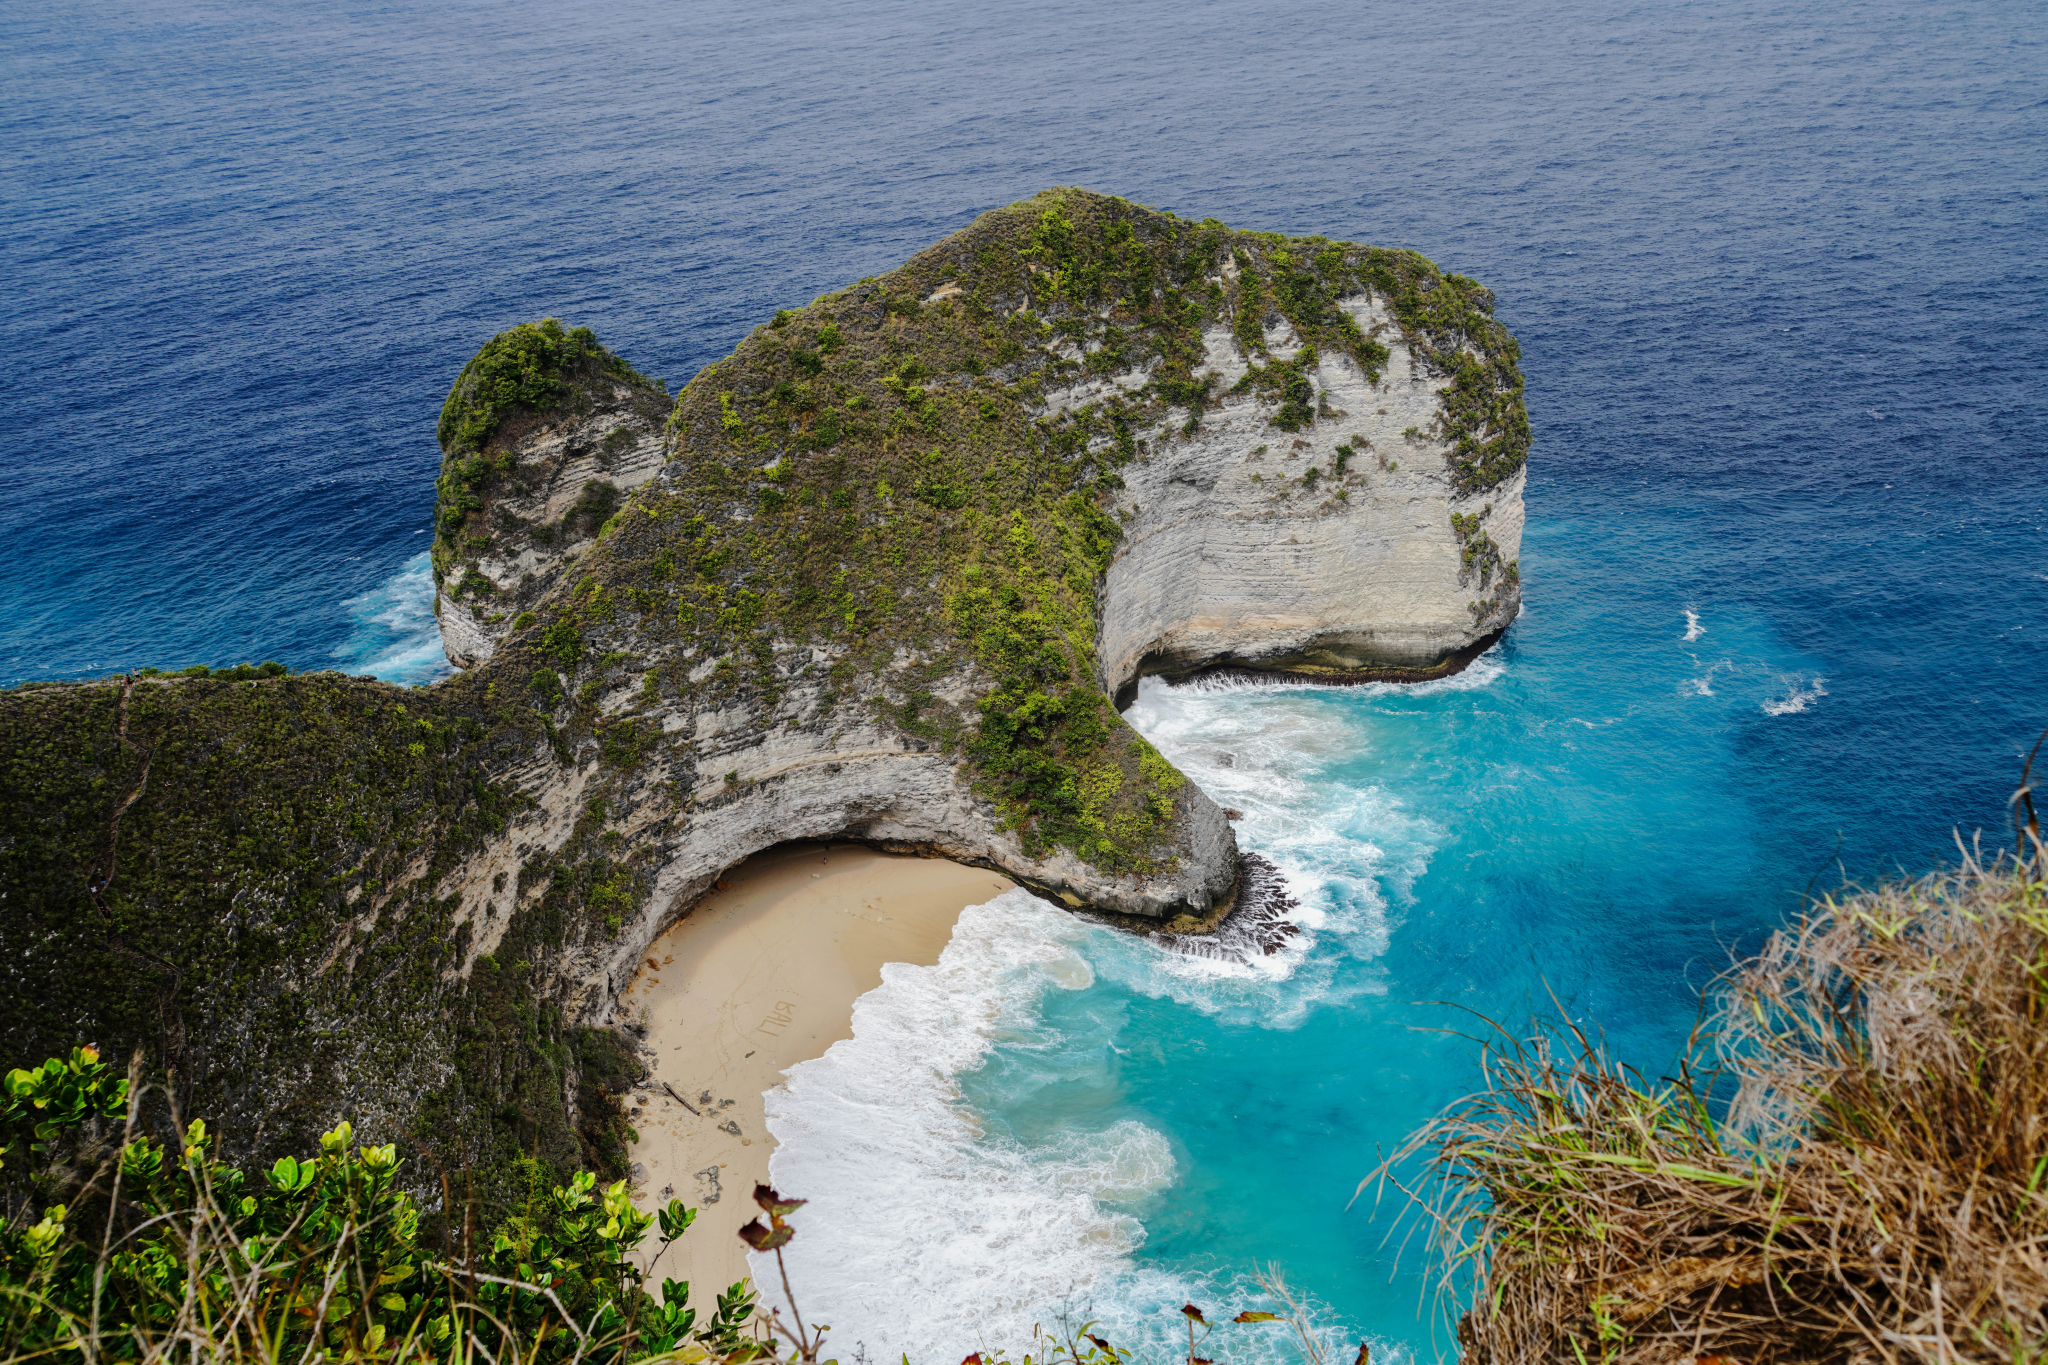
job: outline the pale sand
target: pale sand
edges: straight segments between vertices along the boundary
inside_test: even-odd
[[[793,844],[750,858],[652,946],[623,1001],[625,1018],[645,1021],[653,1078],[635,1098],[636,1203],[650,1210],[676,1197],[700,1212],[690,1232],[661,1257],[650,1291],[664,1278],[687,1280],[701,1317],[708,1317],[718,1291],[750,1273],[737,1230],[758,1213],[751,1197],[755,1183],[766,1183],[773,1140],[765,1130],[763,1092],[780,1083],[782,1071],[849,1037],[854,1000],[879,985],[884,962],[935,964],[962,910],[1014,887],[1002,874],[941,860],[891,855],[856,845]]]

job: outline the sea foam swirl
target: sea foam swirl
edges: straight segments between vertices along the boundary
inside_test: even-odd
[[[1103,1278],[1118,1271],[1144,1236],[1137,1219],[1098,1204],[1141,1198],[1173,1181],[1175,1161],[1165,1137],[1132,1119],[1034,1146],[989,1134],[959,1098],[958,1077],[998,1045],[1029,1048],[1041,1029],[1036,1004],[1046,990],[1083,990],[1095,981],[1089,962],[1076,950],[1091,927],[1019,889],[966,909],[936,966],[886,965],[882,985],[856,1002],[852,1037],[788,1071],[785,1085],[766,1094],[768,1125],[781,1145],[770,1162],[777,1187],[811,1197],[788,1260],[807,1319],[831,1322],[842,1351],[862,1344],[871,1358],[960,1357],[982,1345],[1023,1344],[1047,1306],[1091,1294]],[[755,1282],[774,1285],[773,1265],[756,1256]]]

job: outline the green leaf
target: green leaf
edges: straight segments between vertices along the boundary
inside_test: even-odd
[[[677,1239],[690,1227],[697,1215],[697,1210],[685,1207],[680,1199],[673,1199],[666,1208],[656,1211],[663,1237],[669,1240]]]

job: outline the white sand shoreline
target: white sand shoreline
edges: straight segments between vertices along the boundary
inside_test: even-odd
[[[700,1211],[694,1228],[662,1258],[653,1276],[691,1282],[693,1305],[708,1312],[713,1294],[750,1273],[737,1230],[755,1215],[752,1187],[766,1181],[774,1141],[765,1126],[763,1092],[781,1083],[783,1072],[850,1036],[853,1002],[879,985],[884,962],[936,963],[962,910],[1014,887],[1002,874],[941,860],[886,854],[858,844],[789,844],[747,860],[651,946],[621,1004],[628,1021],[645,1026],[652,1074],[629,1112],[639,1138],[631,1149],[636,1203],[649,1210],[676,1197]]]

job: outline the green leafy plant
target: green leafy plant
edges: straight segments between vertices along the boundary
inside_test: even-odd
[[[86,1047],[38,1067],[9,1072],[0,1114],[0,1178],[10,1215],[0,1231],[0,1361],[255,1361],[462,1362],[491,1359],[531,1362],[715,1361],[732,1365],[775,1356],[773,1343],[747,1334],[756,1302],[744,1281],[722,1293],[711,1321],[699,1329],[686,1285],[668,1279],[658,1305],[643,1289],[645,1278],[697,1215],[676,1200],[651,1215],[634,1208],[623,1181],[600,1190],[589,1171],[541,1192],[487,1235],[452,1228],[429,1236],[418,1203],[400,1186],[396,1147],[357,1144],[347,1122],[321,1136],[317,1156],[283,1157],[255,1177],[214,1158],[215,1136],[195,1118],[168,1144],[139,1129],[145,1099]],[[660,1240],[644,1272],[633,1255],[658,1221]]]

